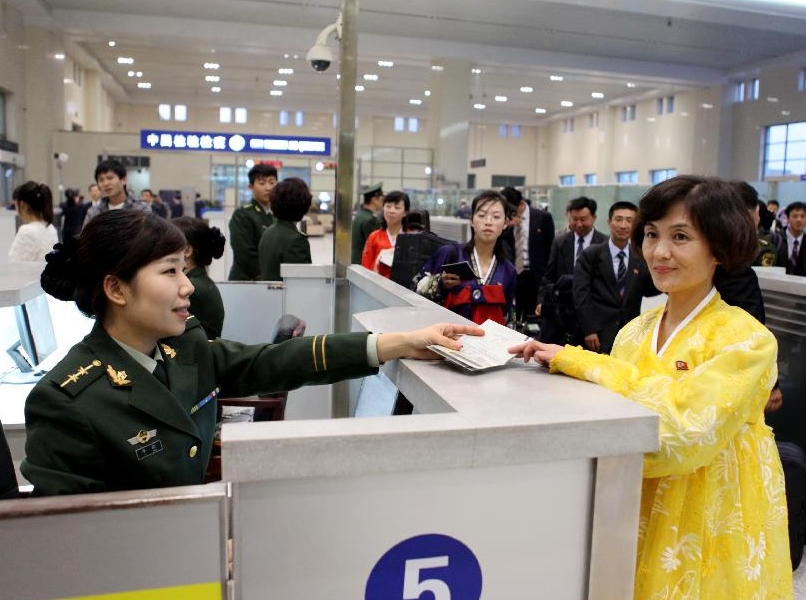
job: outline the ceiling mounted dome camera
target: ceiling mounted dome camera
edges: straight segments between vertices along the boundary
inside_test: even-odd
[[[334,59],[333,52],[327,44],[328,38],[331,34],[335,34],[336,40],[340,40],[342,33],[342,17],[340,12],[336,21],[323,29],[317,37],[316,43],[308,52],[306,57],[315,71],[322,72],[329,68]]]

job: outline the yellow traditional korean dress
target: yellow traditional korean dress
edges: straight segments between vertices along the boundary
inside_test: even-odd
[[[663,349],[656,346],[662,308],[644,313],[624,327],[617,337],[610,357],[567,346],[551,361],[550,370],[598,383],[660,414],[660,451],[645,455],[634,598],[644,600],[700,599],[705,600],[755,600],[792,599],[793,593],[783,472],[771,429],[765,424],[763,410],[776,377],[777,344],[772,334],[745,311],[727,305],[714,289],[668,338]]]

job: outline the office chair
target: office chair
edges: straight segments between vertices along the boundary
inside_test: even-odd
[[[15,471],[9,447],[2,426],[0,422],[0,500],[9,499],[15,499],[20,497]]]

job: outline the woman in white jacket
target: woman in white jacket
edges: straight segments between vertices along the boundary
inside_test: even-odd
[[[18,230],[10,249],[8,257],[11,262],[26,261],[44,261],[45,257],[58,241],[58,234],[53,224],[53,203],[51,190],[45,185],[29,181],[14,189],[13,196],[16,209],[23,223]]]

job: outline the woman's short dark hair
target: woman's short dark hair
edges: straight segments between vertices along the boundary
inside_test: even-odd
[[[744,203],[738,196],[735,186],[716,178],[691,175],[680,175],[659,183],[646,192],[639,202],[638,218],[633,233],[633,240],[639,252],[643,256],[641,248],[645,234],[644,229],[647,223],[662,219],[676,203],[682,203],[685,211],[692,223],[701,233],[707,242],[711,252],[722,268],[729,272],[748,266],[757,256],[759,243],[756,228]]]
[[[383,199],[383,205],[388,204],[395,204],[400,201],[403,201],[406,214],[403,218],[401,223],[402,231],[406,231],[408,224],[408,214],[410,210],[410,198],[405,192],[399,191],[392,191],[385,195]],[[385,220],[383,217],[383,213],[381,212],[380,222],[383,229],[387,227]]]
[[[301,220],[309,210],[312,202],[312,195],[306,183],[301,179],[292,177],[285,179],[277,184],[271,191],[269,200],[272,212],[276,218],[287,221],[297,222]]]
[[[12,194],[12,199],[25,203],[33,213],[49,224],[53,222],[54,217],[52,192],[47,185],[32,181],[28,181],[15,189]]]
[[[510,212],[511,205],[503,194],[495,190],[489,189],[484,190],[473,199],[471,206],[471,220],[479,210],[491,204],[497,203],[501,203],[505,214],[506,219],[511,219]],[[498,239],[496,240],[493,252],[496,260],[500,262],[506,259],[506,253],[503,247],[503,236],[499,235]],[[471,238],[464,247],[467,254],[471,253],[474,247],[474,231],[471,227]]]
[[[83,229],[79,237],[58,244],[46,258],[47,263],[41,277],[41,284],[44,291],[61,300],[74,300],[81,311],[88,316],[103,319],[107,309],[107,300],[102,286],[106,275],[113,275],[125,282],[130,282],[141,268],[158,259],[182,250],[186,245],[185,235],[174,224],[156,214],[124,209],[105,212],[93,218]]]
[[[226,239],[217,227],[210,227],[204,220],[188,216],[183,216],[172,219],[172,223],[178,227],[184,234],[188,244],[193,249],[194,261],[198,266],[207,267],[214,258],[219,258],[223,255]]]

